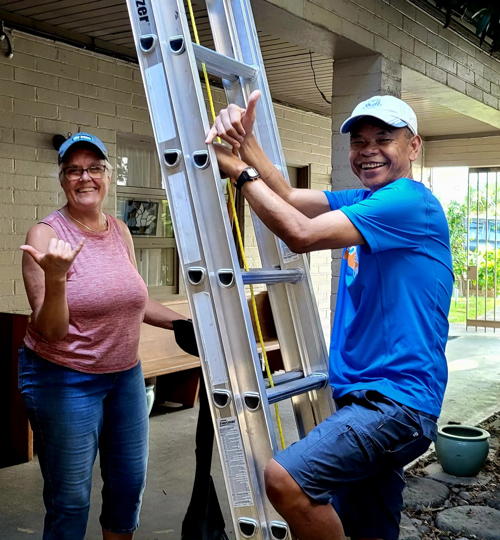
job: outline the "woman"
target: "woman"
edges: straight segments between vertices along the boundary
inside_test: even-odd
[[[148,445],[148,416],[144,381],[137,354],[141,322],[172,330],[174,321],[185,317],[148,298],[147,287],[137,272],[131,235],[126,224],[101,210],[112,178],[105,145],[94,135],[79,132],[63,143],[59,150],[60,182],[68,203],[29,229],[23,256],[23,276],[32,314],[20,358],[20,385],[35,436],[40,465],[44,479],[44,499],[46,510],[43,540],[79,540],[85,537],[89,506],[93,464],[98,450],[103,481],[101,523],[104,540],[131,539],[138,524],[142,495],[145,485]]]

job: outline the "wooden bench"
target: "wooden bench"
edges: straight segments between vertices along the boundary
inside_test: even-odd
[[[144,376],[147,384],[155,384],[156,402],[168,401],[178,403],[186,407],[192,407],[195,403],[197,398],[201,371],[199,359],[187,354],[177,346],[173,332],[143,324],[141,328],[141,335],[139,349],[139,357],[141,358]],[[266,350],[271,370],[282,369],[282,361],[274,323],[268,297],[266,292],[262,292],[256,295],[257,308]],[[177,300],[163,304],[183,315],[190,316],[187,300]],[[261,348],[257,343],[257,349],[260,354]]]

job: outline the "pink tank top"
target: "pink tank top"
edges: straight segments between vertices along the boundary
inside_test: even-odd
[[[91,373],[107,373],[125,370],[137,365],[140,326],[143,321],[148,296],[147,287],[129,258],[128,251],[117,221],[114,217],[107,215],[108,230],[104,232],[83,231],[56,210],[40,222],[52,227],[59,238],[69,242],[74,248],[83,237],[85,244],[73,263],[67,275],[67,296],[69,311],[69,330],[65,338],[55,342],[48,342],[29,325],[24,343],[44,359],[79,371]]]

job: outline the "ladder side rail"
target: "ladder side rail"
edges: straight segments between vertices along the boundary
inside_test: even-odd
[[[241,488],[230,481],[228,463],[233,456],[226,452],[226,461],[222,460],[227,490],[234,497],[230,500],[233,520],[238,520],[242,534],[249,536],[241,526],[243,520],[254,522],[258,530],[251,536],[257,538],[283,538],[283,528],[279,521],[269,522],[270,512],[264,506],[265,495],[260,474],[275,445],[268,409],[261,398],[265,393],[264,385],[255,368],[259,362],[241,275],[226,211],[224,198],[217,182],[219,175],[213,150],[207,151],[203,139],[208,126],[205,105],[182,1],[145,0],[140,8],[130,0],[129,5],[139,59],[144,77],[165,186],[172,204],[173,214],[190,304],[197,320],[195,328],[201,347],[205,376],[212,393],[210,404],[216,425],[217,443],[222,456],[236,436],[241,440],[243,460],[239,467],[247,477],[244,487],[250,500],[236,505],[233,492]],[[194,265],[205,272],[204,279],[198,281],[189,279]],[[199,111],[196,117],[198,130],[192,129],[193,111]],[[231,284],[221,279],[221,272],[232,275]],[[222,404],[217,402],[216,397],[233,397]],[[177,224],[191,225],[189,234]],[[210,224],[214,227],[198,228],[195,223]],[[217,353],[208,362],[211,349]],[[162,28],[154,28],[156,20]],[[220,238],[227,242],[220,247]],[[199,323],[208,319],[211,324]]]
[[[177,122],[175,121],[169,89],[165,83],[161,82],[161,76],[157,75],[151,82],[158,84],[155,90],[162,93],[161,103],[152,98],[152,84],[148,84],[148,70],[152,69],[163,72],[163,58],[156,44],[147,55],[141,54],[140,47],[137,47],[140,66],[146,85],[146,92],[160,163],[162,174],[163,187],[167,192],[181,264],[192,312],[196,313],[197,307],[193,300],[203,288],[207,264],[201,245],[199,225],[193,213],[192,199],[189,197],[186,176],[186,165],[180,149],[181,146],[177,132]],[[150,1],[146,0],[144,7],[147,17],[140,12],[140,25],[132,12],[131,18],[133,23],[132,27],[136,43],[140,42],[141,36],[153,36],[157,43],[158,35]],[[210,373],[213,387],[225,385],[228,375],[221,373],[221,369],[219,365]],[[175,150],[182,159],[178,159],[176,164],[165,170],[164,154],[169,148]],[[195,322],[195,329],[202,354],[206,351],[202,332],[200,332],[199,323],[201,317],[196,317]],[[159,105],[168,120],[168,135],[158,113]],[[202,276],[194,282],[191,276],[191,269],[195,269]],[[128,4],[131,10],[135,9],[137,3],[132,0]],[[220,330],[215,326],[212,330],[220,335]],[[214,372],[217,372],[215,386],[213,382]]]
[[[299,349],[288,300],[288,292],[283,284],[276,284],[271,287],[268,285],[270,300],[274,306],[273,313],[279,313],[279,317],[273,317],[280,343],[281,352],[287,372],[301,367]],[[221,54],[239,59],[243,58],[231,11],[226,4],[217,0],[207,0],[207,8],[216,50]],[[310,397],[307,393],[292,398],[293,407],[298,434],[301,439],[312,427],[318,423],[318,413],[315,414],[311,407]],[[276,239],[259,219],[253,216],[261,253],[268,255],[262,259],[271,267],[281,267],[280,258],[277,251]],[[228,101],[244,105],[246,101],[244,97],[244,89],[239,80],[225,79],[223,83]],[[272,516],[276,512],[265,496],[268,515]],[[254,129],[257,134],[261,120],[259,117]],[[320,419],[327,416],[324,410]],[[252,90],[250,88],[246,95],[248,96]],[[263,475],[260,479],[264,485]],[[300,269],[302,279],[304,274]],[[278,448],[274,446],[274,453]]]
[[[227,56],[231,56],[240,61],[247,63],[243,60],[244,56],[237,31],[237,26],[234,21],[230,4],[222,0],[206,0],[207,10],[215,46],[218,52]],[[281,268],[281,262],[276,249],[276,239],[259,220],[254,225],[260,243],[262,266],[268,268]],[[228,103],[236,103],[244,108],[249,93],[240,80],[228,79],[222,79]],[[253,130],[259,139],[258,135],[263,116],[260,114]],[[248,65],[253,65],[259,69],[263,67],[251,63]]]
[[[289,299],[289,293],[282,283],[267,287],[277,334],[280,345],[280,351],[286,372],[290,372],[298,369],[303,373],[303,367],[300,355],[300,349]],[[207,0],[207,8],[215,46],[217,51],[222,54],[240,59],[243,57],[230,5],[220,0]],[[281,263],[277,248],[276,238],[252,212],[252,218],[260,254],[264,264],[273,267],[281,267]],[[293,408],[299,438],[301,438],[316,424],[321,412],[314,412],[311,407],[311,395],[303,394],[292,398]],[[245,98],[250,92],[239,81],[225,80],[223,82],[228,102],[232,102],[244,106],[246,102]],[[257,119],[254,129],[257,136],[263,118],[261,114]],[[269,94],[264,93],[262,100],[270,99]],[[317,397],[313,402],[318,402]]]
[[[204,139],[208,124],[203,95],[193,54],[190,45],[189,33],[182,3],[172,1],[152,3],[156,18],[164,27],[160,33],[166,35],[184,35],[186,52],[178,55],[172,54],[165,39],[160,40],[167,77],[173,81],[172,85],[183,81],[182,93],[173,94],[174,114],[178,119],[180,145],[184,154],[189,190],[198,223],[212,224],[200,228],[201,242],[205,249],[208,277],[214,299],[221,295],[221,291],[237,291],[236,298],[246,306],[246,300],[241,282],[237,282],[236,278],[241,277],[235,270],[234,262],[237,258],[225,206],[225,201],[222,193],[218,186],[220,180],[214,154],[207,151]],[[218,278],[218,273],[221,269],[234,274],[236,287],[223,285]],[[209,157],[206,167],[196,167],[192,158],[198,152],[206,152]],[[253,331],[245,333],[243,341],[253,345],[255,341]],[[249,315],[243,326],[245,330],[252,328]],[[173,23],[172,13],[176,13],[178,17]],[[257,359],[256,346],[249,349],[254,350]],[[189,129],[185,126],[189,119]]]
[[[243,80],[242,91],[231,81],[227,81],[225,86],[229,99],[245,107],[245,98],[255,89],[261,89],[262,97],[257,108],[257,119],[256,134],[268,156],[288,180],[286,164],[278,135],[278,129],[259,45],[258,38],[249,1],[207,0],[207,7],[210,3],[209,15],[216,6],[219,15],[212,25],[215,44],[225,54],[241,54],[237,59],[250,65],[259,66],[257,77],[251,80]],[[308,311],[312,316],[313,328],[321,329],[321,325],[312,288],[307,260],[304,255],[293,254],[278,240],[279,263],[276,259],[269,262],[274,265],[278,264],[283,268],[297,267],[305,269],[306,293],[296,300],[296,305],[308,305]],[[302,357],[326,359],[327,355],[323,335],[318,333],[314,343],[316,350],[310,355],[306,354]],[[276,241],[274,235],[263,226],[259,219],[254,219],[257,223],[256,232],[257,236],[266,236],[265,243],[269,245],[269,239]],[[325,364],[321,361],[318,366],[312,359],[307,367],[309,372],[314,372]],[[265,257],[277,250],[262,249],[261,257],[266,265]],[[311,347],[310,341],[306,345],[303,338],[299,340],[299,347],[306,350]],[[292,298],[300,287],[288,288],[288,292]],[[221,24],[221,14],[224,10],[226,25]],[[296,320],[295,329],[302,325]],[[237,42],[228,43],[228,37]],[[300,338],[301,331],[297,330]],[[230,23],[235,27],[230,28]]]
[[[192,281],[186,270],[194,267],[205,273],[205,257],[201,251],[199,225],[195,220],[191,203],[188,199],[184,177],[186,173],[178,135],[178,131],[172,108],[172,100],[164,72],[162,55],[158,43],[158,34],[150,0],[144,0],[139,7],[134,0],[127,0],[139,65],[144,83],[147,102],[162,175],[162,185],[167,194],[180,261],[180,265],[187,288]],[[165,171],[165,156],[167,152],[171,154],[169,171]],[[150,47],[146,54],[142,47],[142,42],[150,38]],[[161,121],[155,113],[160,105],[166,121]],[[157,95],[161,94],[160,101],[153,98],[153,85]],[[202,344],[199,334],[199,330],[195,324],[198,344]],[[190,303],[190,308],[194,313],[194,306]],[[191,302],[192,294],[187,298]],[[203,353],[204,347],[199,347]]]
[[[182,55],[169,54],[167,43],[160,41],[163,52],[163,59],[168,75],[173,81],[182,79],[186,71],[190,71],[189,84],[184,85],[182,94],[177,94],[173,96],[175,114],[179,116],[179,135],[183,149],[187,149],[186,156],[187,177],[198,222],[212,225],[201,228],[200,236],[205,249],[208,274],[219,323],[223,325],[234,321],[235,313],[243,318],[241,325],[233,324],[239,328],[238,332],[228,330],[222,333],[238,342],[238,350],[232,350],[228,360],[228,367],[232,365],[231,359],[242,355],[241,343],[248,344],[251,359],[256,361],[243,364],[260,366],[254,334],[243,286],[242,278],[226,209],[226,203],[220,187],[221,183],[215,154],[211,148],[208,153],[210,157],[209,165],[203,169],[195,167],[189,157],[202,148],[206,151],[205,134],[208,129],[208,122],[204,100],[195,60],[189,37],[189,31],[182,1],[178,0],[176,5],[178,17],[175,24],[180,26],[177,30],[185,36],[186,53]],[[173,34],[167,23],[175,0],[171,0],[171,6],[166,1],[153,3],[156,18],[165,27],[161,34]],[[233,273],[233,283],[227,287],[217,278],[220,271]],[[225,349],[230,350],[235,347],[226,338]],[[229,316],[222,317],[228,307],[233,309]],[[184,128],[187,118],[190,123],[189,128]],[[197,114],[193,114],[193,108],[197,105]],[[239,311],[234,310],[235,300]],[[253,368],[247,372],[253,375]]]
[[[215,308],[215,313],[223,338],[223,344],[235,403],[240,403],[238,419],[241,429],[249,472],[254,490],[259,492],[259,497],[255,497],[255,506],[261,505],[264,498],[262,483],[258,477],[273,452],[270,442],[275,439],[270,420],[266,416],[266,408],[262,404],[257,408],[251,409],[243,404],[246,393],[264,395],[265,391],[263,383],[256,377],[255,365],[259,362],[246,299],[223,197],[217,183],[219,176],[213,149],[210,154],[210,163],[203,169],[195,167],[189,157],[204,147],[204,134],[209,127],[194,55],[188,34],[189,30],[181,2],[177,2],[178,19],[173,23],[168,15],[172,13],[172,4],[153,2],[153,9],[162,36],[183,35],[185,51],[181,54],[172,54],[166,39],[162,37],[160,41],[166,73],[173,83],[181,86],[182,91],[172,96],[182,147],[186,157],[187,178],[198,222],[213,224],[201,231],[201,241],[205,248],[207,271]],[[222,268],[233,271],[234,283],[230,286],[222,286],[216,274]],[[258,511],[263,532],[268,525],[261,507]],[[193,116],[193,107],[197,102],[199,114]],[[175,24],[176,28],[170,29],[169,25]],[[202,198],[205,204],[199,204]],[[225,236],[225,242],[220,241]]]

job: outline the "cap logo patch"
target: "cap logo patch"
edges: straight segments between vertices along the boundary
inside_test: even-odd
[[[370,101],[366,102],[364,108],[368,108],[377,107],[381,105],[381,100],[377,98],[376,99],[368,100]]]
[[[92,137],[85,135],[75,135],[73,138],[74,141],[79,141],[83,140],[86,141],[91,141],[92,143]]]

